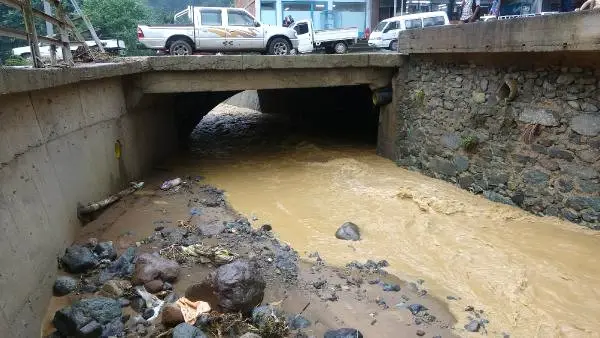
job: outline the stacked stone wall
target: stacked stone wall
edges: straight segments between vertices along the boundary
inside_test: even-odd
[[[525,54],[516,66],[506,62],[493,63],[484,56],[479,63],[466,58],[457,61],[410,55],[406,76],[398,80],[397,87],[403,87],[397,110],[398,127],[395,157],[398,164],[453,183],[491,200],[521,207],[536,214],[556,216],[600,230],[600,68],[596,66],[541,65],[537,62],[528,62]]]

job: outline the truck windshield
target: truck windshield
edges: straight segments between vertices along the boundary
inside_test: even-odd
[[[383,31],[385,27],[388,23],[389,22],[380,22],[375,28],[373,31],[374,32],[378,32]]]

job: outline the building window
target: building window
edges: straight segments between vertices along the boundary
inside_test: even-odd
[[[204,9],[206,10],[201,10],[201,24],[207,26],[222,26],[222,23],[221,10],[210,10]]]
[[[305,20],[311,20],[315,29],[323,29],[322,14],[326,12],[327,6],[327,2],[283,2],[282,5],[283,13],[282,17],[287,17],[285,16],[291,15],[294,21]]]
[[[269,25],[277,25],[276,4],[276,2],[272,1],[261,1],[260,14],[260,19],[262,23]]]
[[[231,26],[245,26],[250,27],[254,26],[254,21],[247,13],[239,11],[233,10],[228,10],[228,25]]]
[[[339,18],[336,23],[337,28],[342,28],[357,27],[359,30],[359,34],[362,35],[366,26],[366,6],[365,2],[333,2],[333,11],[339,13]]]

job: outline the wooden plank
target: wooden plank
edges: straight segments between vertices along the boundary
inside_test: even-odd
[[[32,7],[32,11],[35,16],[40,18],[53,24],[58,26],[62,25],[71,28],[74,28],[67,23],[67,22],[60,21],[60,20],[37,9],[33,8]],[[0,3],[4,4],[10,7],[18,10],[22,10],[22,7],[21,2],[14,0],[0,0]]]
[[[81,9],[78,4],[76,0],[72,0],[70,1],[78,15],[80,15],[81,16],[91,35],[93,39],[96,43],[100,51],[100,52],[104,53],[105,51],[102,44],[95,31],[95,30],[85,14]]]
[[[25,26],[29,39],[28,39],[31,50],[33,64],[35,68],[43,68],[44,66],[41,57],[38,38],[36,30],[34,23],[33,13],[31,4],[31,0],[24,0],[22,9]]]
[[[53,24],[57,26],[65,26],[69,28],[75,28],[66,22],[64,22],[45,13],[34,8],[33,10],[33,14],[38,17]]]
[[[63,61],[69,65],[74,65],[72,54],[70,48],[70,43],[67,31],[64,27],[59,26],[59,31],[62,44],[61,46],[62,48]],[[61,5],[56,5],[55,8],[56,12],[56,16],[61,20],[66,21],[66,16],[63,9]]]
[[[89,47],[85,42],[85,40],[82,35],[81,35],[77,29],[73,29],[72,31],[75,36],[76,40],[82,45],[84,50],[93,61],[94,58]],[[73,24],[71,20],[70,20],[68,16],[65,16],[65,20],[71,24]]]
[[[19,1],[13,0],[0,0],[0,4],[1,3],[7,6],[20,10],[22,9],[21,3]]]
[[[4,27],[0,27],[0,36],[3,36],[15,38],[23,40],[28,40],[28,36],[27,32],[20,30],[9,28]],[[48,37],[38,36],[38,40],[49,44],[62,46],[62,41],[52,38]]]
[[[4,27],[0,27],[0,36],[4,36],[24,40],[28,40],[28,36],[27,32],[20,30]]]

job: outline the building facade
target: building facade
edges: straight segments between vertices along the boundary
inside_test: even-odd
[[[371,30],[380,21],[397,15],[436,11],[445,11],[451,20],[458,20],[462,9],[462,0],[235,0],[236,7],[244,8],[254,15],[258,20],[266,24],[282,26],[284,16],[291,15],[295,21],[307,19],[313,22],[315,29],[325,29],[357,27],[362,37],[367,27]],[[560,10],[561,2],[568,1],[580,2],[583,0],[502,0],[501,15],[515,15],[543,11],[555,11]],[[487,14],[493,0],[481,0],[481,15]]]

